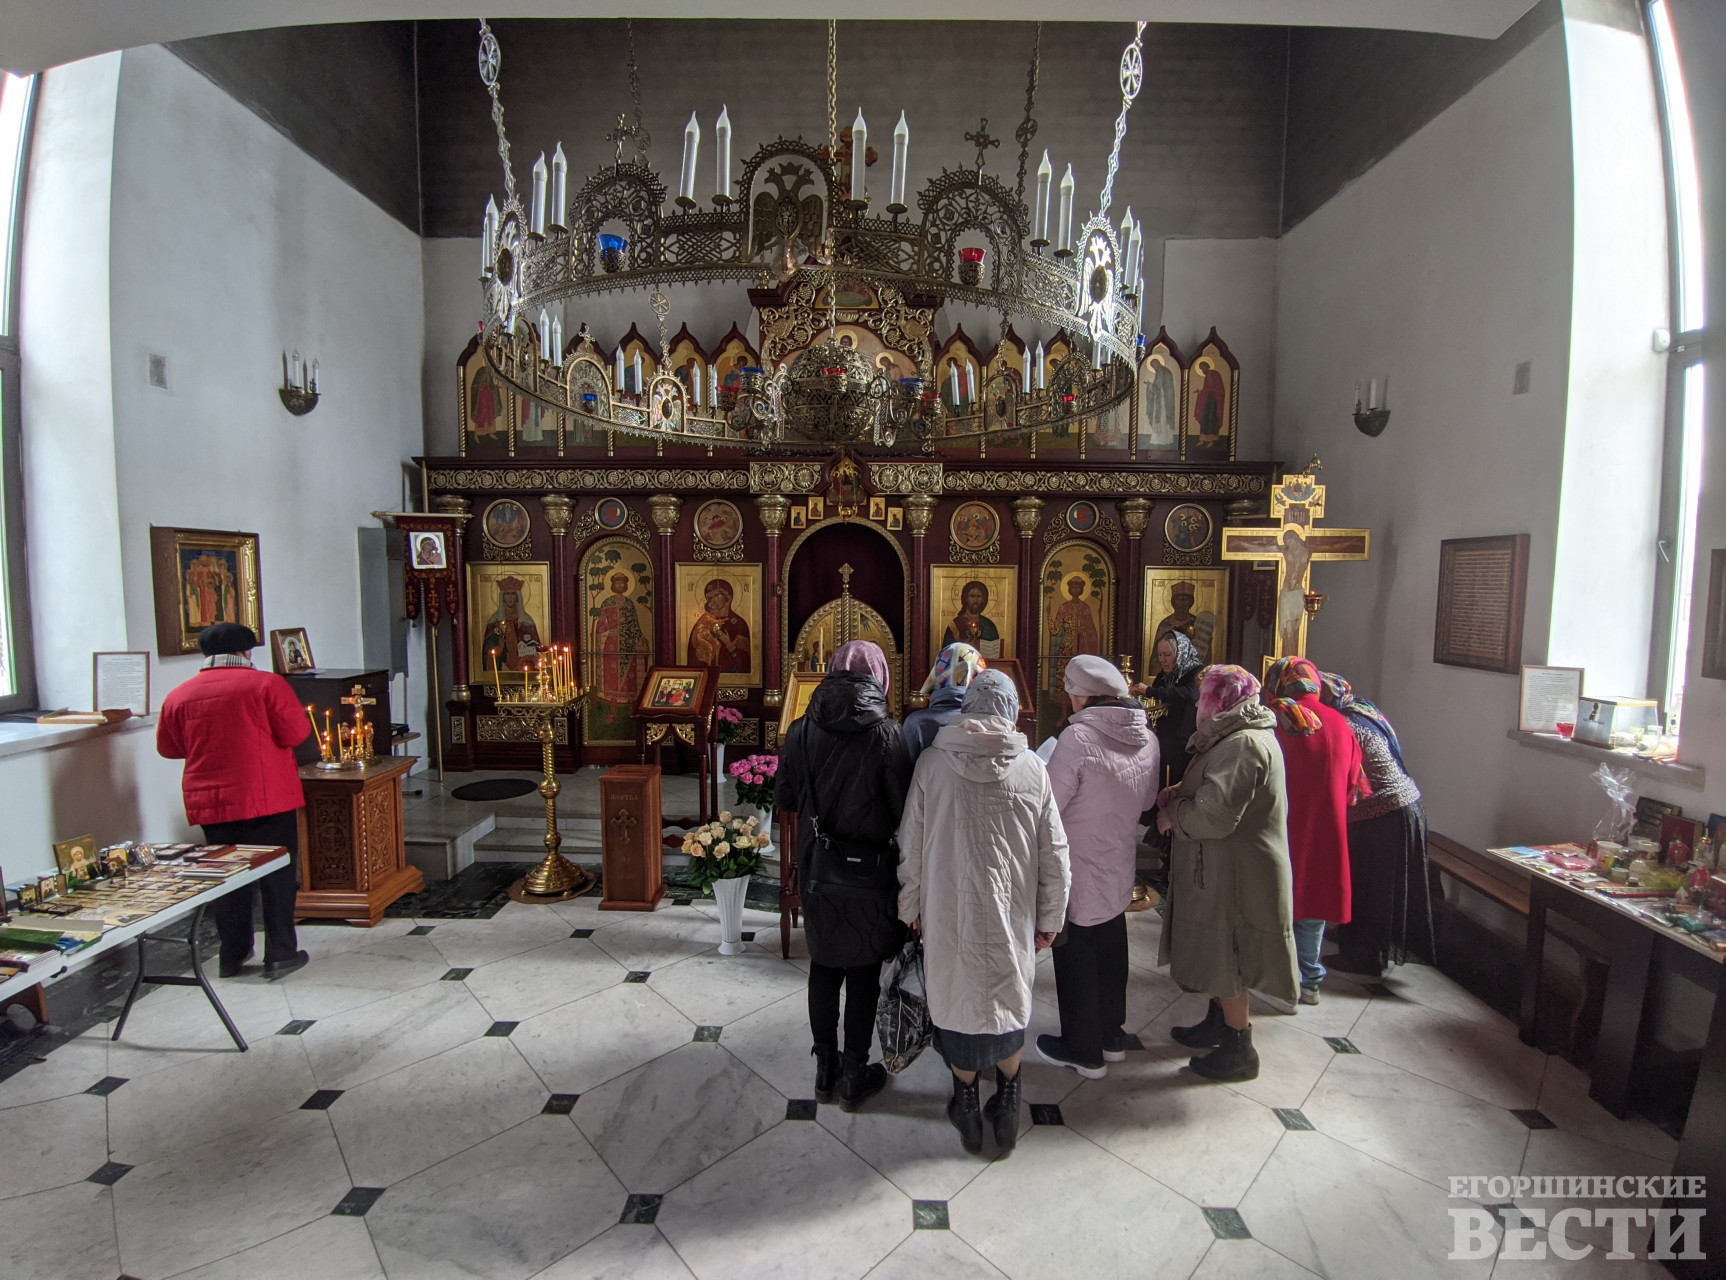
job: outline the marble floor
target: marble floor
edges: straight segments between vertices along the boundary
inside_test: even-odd
[[[857,1115],[814,1103],[800,957],[780,959],[775,916],[750,912],[747,954],[721,958],[711,902],[640,915],[605,913],[584,899],[552,907],[509,905],[490,920],[385,920],[376,930],[302,926],[312,963],[278,982],[251,973],[216,985],[252,1048],[236,1053],[197,990],[158,988],[141,1001],[118,1044],[98,1025],[0,1082],[0,1274],[10,1280],[191,1280],[670,1279],[1068,1277],[1418,1277],[1663,1276],[1655,1263],[1604,1260],[1605,1237],[1584,1262],[1452,1261],[1450,1176],[1532,1173],[1657,1174],[1668,1169],[1676,1144],[1646,1120],[1617,1121],[1590,1100],[1583,1073],[1520,1043],[1511,1023],[1430,968],[1404,967],[1373,986],[1332,976],[1320,1007],[1254,1016],[1262,1076],[1235,1087],[1200,1083],[1166,1029],[1203,1011],[1151,965],[1160,922],[1154,912],[1131,916],[1130,1028],[1143,1044],[1098,1082],[1028,1061],[1023,1138],[1010,1158],[966,1156],[943,1115],[951,1077],[930,1051]],[[1044,956],[1032,1033],[1055,1029],[1053,975]]]

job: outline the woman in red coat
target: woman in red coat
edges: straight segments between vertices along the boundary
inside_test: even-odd
[[[1318,1004],[1319,985],[1327,973],[1320,959],[1326,923],[1346,924],[1351,918],[1351,888],[1348,849],[1347,809],[1368,792],[1359,744],[1343,715],[1320,702],[1320,676],[1315,666],[1302,656],[1279,659],[1265,674],[1265,702],[1277,718],[1276,735],[1284,757],[1287,782],[1289,847],[1293,874],[1293,927],[1301,981],[1300,1003]]]

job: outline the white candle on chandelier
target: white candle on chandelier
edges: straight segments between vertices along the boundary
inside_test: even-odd
[[[696,114],[693,110],[684,132],[684,145],[679,193],[681,198],[693,201],[696,177],[701,129]]]
[[[951,394],[955,407],[962,403],[959,369],[958,362],[954,361],[949,365]]]
[[[543,362],[549,363],[551,358],[551,328],[549,314],[545,308],[540,308],[538,328],[540,347],[540,355]]]
[[[555,316],[552,320],[552,339],[553,361],[555,366],[561,368],[563,364],[563,352],[564,342],[561,316]]]
[[[719,378],[716,369],[708,382],[708,402],[710,408],[717,409],[718,403]]]
[[[1037,392],[1044,391],[1046,384],[1046,356],[1043,344],[1040,340],[1035,347],[1035,383]]]
[[[1069,163],[1060,184],[1060,198],[1057,244],[1057,250],[1070,250],[1072,246],[1072,214],[1075,184],[1071,166]]]
[[[1128,248],[1129,278],[1133,283],[1132,292],[1137,296],[1143,296],[1140,286],[1142,259],[1142,221],[1135,220],[1132,230]]]
[[[1048,151],[1046,149],[1036,173],[1037,183],[1035,209],[1034,238],[1047,242],[1051,185],[1052,181],[1052,166]]]
[[[545,231],[547,188],[549,172],[545,155],[541,152],[532,168],[531,230],[533,234],[543,236]]]
[[[615,354],[615,390],[622,393],[625,389],[625,366],[623,349],[621,343]]]
[[[1116,263],[1117,283],[1122,286],[1130,284],[1133,273],[1130,247],[1131,243],[1131,234],[1134,222],[1130,205],[1125,210],[1121,223],[1118,243],[1121,257]]]
[[[483,273],[490,276],[495,269],[496,249],[499,216],[494,197],[488,197],[483,223],[482,238]]]
[[[852,125],[851,160],[851,200],[858,201],[865,199],[866,191],[867,126],[860,107]]]
[[[642,356],[639,348],[633,353],[633,367],[634,391],[638,396],[644,392]]]
[[[722,110],[715,127],[716,151],[716,195],[729,200],[730,190],[731,139],[732,130],[726,107],[722,103]]]
[[[1024,394],[1029,395],[1032,390],[1032,365],[1027,351],[1022,359],[1022,389]]]
[[[903,110],[894,132],[893,167],[890,188],[890,204],[901,206],[905,206],[905,189],[907,173],[909,129]]]
[[[702,368],[698,365],[692,365],[690,369],[692,400],[695,407],[699,408],[702,402]]]
[[[552,161],[552,177],[551,222],[560,227],[564,227],[567,214],[567,159],[559,140],[555,148]]]

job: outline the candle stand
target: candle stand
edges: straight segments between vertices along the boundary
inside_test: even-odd
[[[519,902],[538,903],[564,900],[578,896],[594,886],[593,876],[560,855],[561,835],[557,829],[556,800],[561,788],[554,771],[553,743],[555,719],[576,710],[585,696],[583,691],[570,696],[514,701],[499,701],[496,706],[497,713],[518,717],[534,731],[542,746],[543,777],[538,789],[545,801],[546,829],[544,840],[547,855],[540,863],[508,889],[510,897]]]

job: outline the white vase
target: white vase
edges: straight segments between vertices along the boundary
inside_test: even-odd
[[[718,798],[720,810],[728,809],[726,785],[729,780],[725,770],[725,763],[726,745],[718,742],[715,746],[715,762],[714,769],[717,780],[716,791]]]
[[[736,955],[743,952],[742,921],[745,897],[750,875],[716,879],[711,886],[719,911],[722,937],[719,949],[721,955]]]

